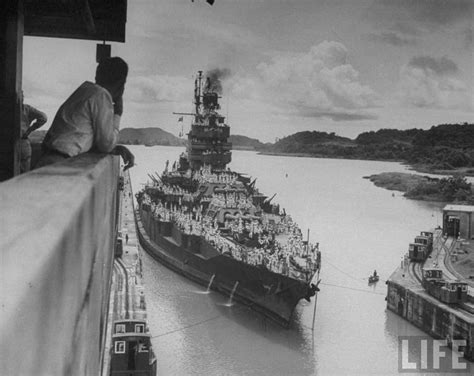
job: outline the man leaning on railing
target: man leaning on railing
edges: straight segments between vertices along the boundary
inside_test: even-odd
[[[97,67],[96,72],[95,83],[87,81],[80,85],[60,107],[42,143],[42,155],[35,167],[40,167],[70,158],[89,151],[101,153],[108,153],[122,156],[126,170],[134,165],[134,156],[124,145],[118,145],[120,119],[123,111],[123,96],[125,84],[128,73],[128,66],[124,60],[118,57],[113,57],[102,60]]]

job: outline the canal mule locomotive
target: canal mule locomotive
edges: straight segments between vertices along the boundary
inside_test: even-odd
[[[146,321],[138,319],[131,319],[127,320],[118,320],[114,321],[111,351],[111,355],[110,376],[156,376],[156,359],[152,348],[150,335],[147,329]]]
[[[456,280],[448,280],[444,279],[442,270],[437,268],[423,268],[423,277],[422,284],[427,293],[444,303],[449,304],[460,304],[466,302],[468,298],[468,285],[464,282]]]
[[[432,251],[433,245],[433,232],[426,231],[422,231],[419,235],[415,237],[414,242],[409,244],[409,260],[416,262],[420,261],[424,261],[428,258]]]

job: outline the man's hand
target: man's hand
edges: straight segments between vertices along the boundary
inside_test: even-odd
[[[125,164],[124,169],[124,171],[134,166],[134,162],[135,158],[133,154],[128,148],[122,145],[118,145],[112,150],[112,154],[121,156]]]

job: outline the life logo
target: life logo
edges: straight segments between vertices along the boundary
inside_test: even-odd
[[[470,373],[471,363],[463,358],[465,349],[469,348],[465,339],[452,340],[448,339],[440,340],[425,336],[398,336],[398,371],[401,373],[407,373],[420,372],[425,373],[429,372],[450,373]],[[448,340],[452,350],[448,348]]]

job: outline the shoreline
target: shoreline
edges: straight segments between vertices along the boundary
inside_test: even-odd
[[[469,186],[470,191],[467,191],[467,186],[458,185],[459,190],[449,196],[444,192],[446,184],[442,182],[444,178],[435,178],[428,176],[405,172],[384,172],[362,177],[371,181],[375,186],[389,190],[403,192],[403,196],[408,199],[424,201],[439,202],[447,204],[452,203],[463,205],[470,205],[473,197],[473,189]],[[463,195],[459,195],[460,191]]]
[[[447,203],[447,201],[442,198],[439,193],[411,195],[408,193],[413,190],[418,186],[422,184],[428,184],[430,178],[426,176],[408,173],[396,172],[383,172],[381,173],[362,177],[365,179],[369,180],[377,187],[392,191],[402,192],[404,198],[425,201],[442,202]]]
[[[317,155],[309,153],[292,153],[270,152],[266,152],[255,150],[257,154],[264,155],[278,156],[287,157],[305,157],[309,158],[328,159],[339,159],[337,160],[343,159],[347,160],[366,161],[392,162],[397,163],[405,164],[404,160],[387,160],[373,159],[365,158],[367,159],[357,158],[349,158],[342,156],[331,156]]]
[[[252,147],[242,146],[236,146],[231,150],[240,151],[250,151],[255,152],[260,155],[278,156],[285,157],[309,158],[346,160],[363,161],[386,162],[400,163],[405,166],[410,170],[421,173],[444,176],[459,175],[459,174],[470,177],[474,177],[474,167],[463,167],[451,170],[441,169],[436,169],[426,165],[413,165],[403,160],[389,160],[370,158],[349,158],[342,156],[331,156],[317,155],[309,153],[293,153],[271,152],[260,151]],[[127,146],[140,146],[151,147],[155,146],[176,147],[182,147],[182,145],[156,144],[151,145],[139,144],[134,144],[120,143]]]
[[[474,177],[474,168],[470,167],[463,167],[451,170],[430,168],[432,167],[420,164],[418,165],[413,165],[403,160],[389,160],[365,158],[348,158],[341,156],[329,156],[317,155],[309,153],[292,153],[270,152],[266,152],[255,150],[257,154],[266,155],[288,157],[303,157],[325,159],[342,159],[351,160],[366,161],[389,162],[399,163],[407,167],[409,170],[418,172],[419,173],[423,173],[443,176],[444,175],[448,175],[446,176],[461,174],[465,176],[469,176]]]

